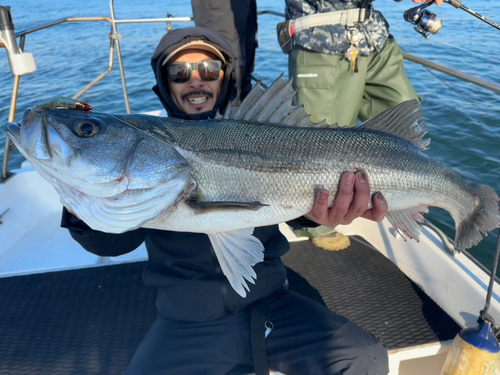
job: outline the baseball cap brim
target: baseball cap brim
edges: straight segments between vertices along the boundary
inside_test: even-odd
[[[218,57],[225,65],[226,61],[223,55],[218,49],[211,45],[201,40],[197,40],[188,43],[178,48],[172,52],[166,57],[162,63],[162,66],[166,65],[176,54],[184,50],[189,49],[197,49],[206,51],[211,53]]]

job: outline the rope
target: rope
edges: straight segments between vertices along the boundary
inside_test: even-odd
[[[475,108],[481,113],[482,113],[482,109],[476,105],[473,101],[469,100],[468,98],[461,94],[461,92],[454,87],[453,87],[444,80],[439,77],[436,73],[429,68],[425,66],[422,66],[425,70],[437,80],[461,98],[462,98],[464,102]],[[474,119],[464,112],[462,112],[463,114],[469,121],[477,126],[479,126],[478,122]],[[400,47],[402,51],[406,52],[408,51],[404,48],[400,46]]]
[[[499,60],[485,56],[481,53],[475,52],[471,50],[466,49],[437,39],[433,39],[433,43],[445,45],[451,48],[459,50],[470,53],[472,55],[478,56],[479,58],[484,60],[488,60],[495,63],[500,64],[500,60]]]

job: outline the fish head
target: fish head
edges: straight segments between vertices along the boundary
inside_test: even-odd
[[[21,124],[8,123],[4,130],[20,151],[38,172],[44,178],[55,187],[61,198],[63,204],[79,216],[94,229],[115,233],[137,228],[146,222],[154,219],[171,205],[189,182],[190,166],[167,141],[156,138],[130,125],[141,120],[140,116],[118,115],[70,109],[45,109],[40,106],[25,111]],[[117,229],[113,222],[120,224]]]
[[[77,190],[89,195],[101,197],[109,197],[118,194],[126,189],[127,183],[125,176],[126,172],[126,165],[139,139],[137,132],[113,119],[110,124],[108,115],[97,113],[74,110],[58,109],[47,110],[36,108],[32,110],[26,110],[20,125],[16,126],[9,124],[6,128],[7,133],[27,160],[45,177],[49,176],[59,180]]]

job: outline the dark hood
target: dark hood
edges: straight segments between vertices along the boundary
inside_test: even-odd
[[[218,110],[222,113],[230,100],[236,99],[236,89],[234,69],[234,57],[230,46],[224,37],[213,30],[202,27],[190,27],[192,28],[178,29],[174,30],[166,34],[161,40],[153,55],[151,62],[152,67],[157,83],[152,89],[157,95],[168,113],[169,117],[191,120],[200,120],[214,117]],[[196,114],[189,115],[179,109],[174,102],[167,90],[168,84],[168,78],[163,75],[162,64],[163,60],[174,50],[194,40],[201,40],[216,47],[224,56],[226,60],[226,66],[222,88],[214,108],[212,111]]]

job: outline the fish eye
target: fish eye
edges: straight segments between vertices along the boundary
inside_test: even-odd
[[[99,126],[94,122],[90,120],[86,119],[81,121],[76,124],[75,129],[76,132],[78,136],[87,138],[92,137],[98,133],[99,131]]]

